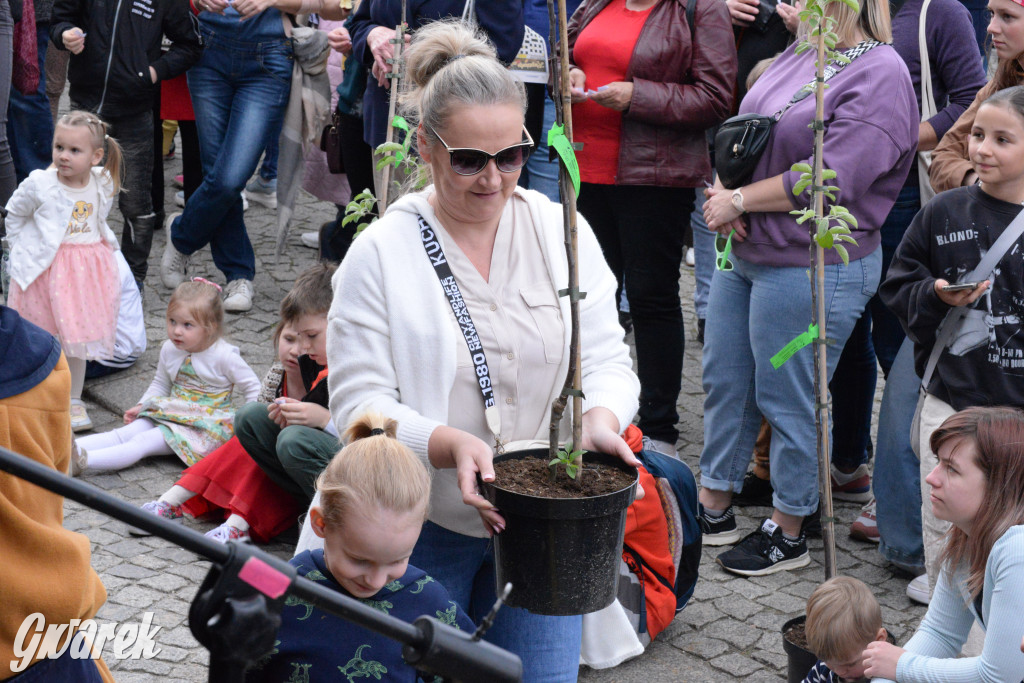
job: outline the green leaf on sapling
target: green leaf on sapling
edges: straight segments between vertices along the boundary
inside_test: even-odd
[[[795,172],[799,172],[804,174],[808,174],[812,173],[813,169],[809,164],[801,162],[802,163],[796,163],[792,165],[790,170]]]
[[[845,266],[849,266],[849,257],[848,253],[846,249],[843,245],[839,244],[835,244],[834,247],[835,250],[839,255],[843,262]]]
[[[403,144],[395,142],[385,142],[378,146],[375,151],[379,154],[386,154],[405,150]]]

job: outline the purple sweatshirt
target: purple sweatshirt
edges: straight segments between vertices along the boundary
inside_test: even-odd
[[[880,244],[879,228],[890,210],[916,158],[919,113],[907,67],[892,46],[882,44],[861,55],[828,82],[824,100],[824,167],[837,171],[838,200],[859,222],[853,233],[858,245],[846,245],[852,261],[871,254]],[[772,137],[755,170],[751,183],[782,174],[787,195],[796,209],[808,206],[808,195],[792,196],[792,189],[801,174],[789,170],[794,163],[811,163],[814,136],[809,126],[814,117],[815,98],[810,95],[789,109],[773,128]],[[757,264],[787,267],[807,267],[810,241],[807,225],[798,225],[788,212],[755,212],[747,215],[748,238],[733,249],[741,259]],[[754,85],[740,105],[739,112],[770,115],[782,108],[797,90],[812,80],[814,73],[814,51],[795,55],[795,44],[788,47]],[[840,263],[840,256],[833,250],[826,250],[826,263]]]
[[[986,80],[969,11],[958,0],[930,0],[926,25],[926,41],[931,69],[933,93],[938,111],[929,121],[939,140],[972,102],[979,89],[985,84]],[[893,46],[907,65],[920,109],[921,75],[919,47],[919,18],[923,0],[906,0],[892,21]],[[908,179],[917,184],[917,168],[914,164]]]

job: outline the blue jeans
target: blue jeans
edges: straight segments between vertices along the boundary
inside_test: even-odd
[[[496,601],[493,545],[490,539],[472,537],[454,532],[428,521],[424,527],[410,559],[411,564],[425,571],[444,586],[451,596],[475,623],[479,624]],[[579,663],[582,616],[559,617],[536,615],[524,609],[504,606],[499,612],[493,626],[486,632],[485,640],[519,655],[523,663],[523,680],[535,683],[577,680]]]
[[[259,170],[259,174],[262,179],[268,181],[273,180],[277,178],[277,167],[279,152],[279,141],[283,124],[283,116],[280,124],[268,132],[263,158]]]
[[[698,319],[707,319],[708,298],[715,269],[715,261],[716,257],[715,246],[716,233],[709,229],[704,219],[703,208],[705,201],[702,190],[697,189],[697,200],[694,210],[691,215],[691,226],[695,256],[695,278],[694,301],[695,314]]]
[[[559,161],[549,161],[549,149],[547,143],[547,133],[555,123],[556,114],[554,101],[546,96],[544,103],[544,112],[541,139],[535,141],[536,146],[529,159],[525,169],[527,178],[527,187],[540,192],[556,203],[560,201],[560,192],[558,183],[559,173]]]
[[[7,137],[10,143],[17,179],[20,184],[33,170],[46,169],[52,162],[52,143],[54,132],[54,124],[46,91],[45,68],[45,58],[49,37],[49,24],[37,26],[37,49],[40,77],[37,91],[30,95],[24,95],[15,88],[11,88],[8,108],[7,129]]]
[[[875,294],[844,347],[830,387],[832,392],[834,413],[832,461],[839,467],[850,470],[868,461],[868,450],[876,381],[876,359],[887,377],[905,336],[901,323]],[[904,186],[881,227],[882,279],[886,276],[888,268],[905,232],[921,207],[919,187],[915,178],[913,183]]]
[[[886,380],[879,417],[873,486],[876,499],[876,512],[878,528],[881,538],[878,551],[889,561],[913,572],[923,571],[924,565],[921,512],[922,501],[920,483],[919,462],[910,445],[910,433],[921,381],[915,371],[912,341],[905,340],[897,355]]]
[[[773,429],[770,456],[774,506],[783,513],[800,516],[812,515],[818,503],[818,487],[813,385],[813,344],[799,351],[776,371],[768,360],[796,336],[807,331],[811,316],[811,293],[805,267],[776,267],[752,264],[732,254],[733,271],[717,271],[712,281],[705,334],[703,387],[705,392],[704,447],[700,460],[701,486],[716,490],[740,492],[763,414]],[[879,282],[881,255],[879,250],[852,263],[825,266],[826,337],[836,340],[837,346],[844,343]],[[829,350],[827,371],[830,377],[840,354]]]
[[[188,82],[195,111],[205,178],[171,228],[173,244],[182,253],[190,255],[209,243],[215,265],[223,272],[228,282],[238,279],[252,280],[255,273],[255,255],[245,227],[240,193],[255,170],[270,131],[280,128],[290,91],[292,64],[290,41],[284,39],[255,43],[232,40],[203,29],[205,48],[201,59],[188,73]]]

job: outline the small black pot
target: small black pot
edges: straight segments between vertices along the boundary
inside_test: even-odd
[[[506,529],[495,537],[496,584],[499,594],[508,581],[514,586],[506,604],[544,615],[574,615],[594,612],[611,604],[616,596],[627,509],[634,499],[637,477],[636,470],[613,456],[588,451],[584,457],[585,462],[612,465],[634,475],[633,483],[617,492],[586,498],[543,498],[511,492],[486,482],[480,482],[483,495],[496,506],[506,521]],[[548,449],[529,449],[495,456],[495,462],[532,456],[548,461]]]
[[[814,653],[793,643],[786,637],[786,633],[794,626],[805,623],[807,615],[802,615],[789,620],[782,626],[783,642],[783,648],[787,656],[787,683],[802,683],[810,669],[815,665],[818,659]],[[887,633],[887,641],[895,646],[895,638],[891,633]]]
[[[783,642],[783,649],[787,656],[787,683],[801,683],[818,660],[817,656],[812,652],[791,642],[785,635],[792,627],[805,622],[806,614],[789,620],[782,626]]]

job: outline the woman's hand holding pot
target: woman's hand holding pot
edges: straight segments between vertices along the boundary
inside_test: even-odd
[[[582,446],[584,450],[591,450],[616,456],[632,467],[636,467],[641,464],[622,437],[618,432],[618,419],[609,409],[602,407],[594,407],[584,413],[582,419]],[[644,498],[644,492],[638,481],[636,495],[637,500]],[[584,463],[587,455],[583,455]]]
[[[465,504],[475,507],[480,515],[486,530],[492,535],[504,530],[505,522],[494,506],[480,494],[477,484],[477,474],[482,479],[489,482],[494,480],[493,457],[493,448],[477,437],[464,431],[446,426],[439,426],[432,432],[428,444],[428,451],[431,464],[439,468],[456,467],[458,482]]]
[[[874,641],[869,643],[863,654],[864,672],[867,677],[875,678],[896,679],[897,665],[899,658],[906,651],[885,641]]]

